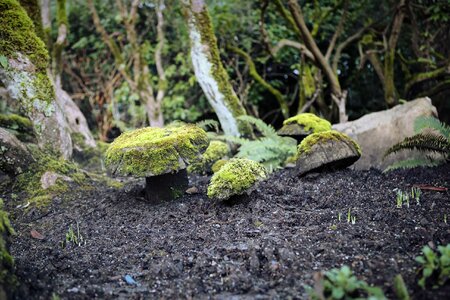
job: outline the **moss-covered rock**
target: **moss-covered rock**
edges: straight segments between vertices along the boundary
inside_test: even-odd
[[[29,168],[30,164],[34,162],[34,159],[29,151],[24,144],[19,141],[15,136],[6,130],[0,127],[0,171],[4,172],[10,175],[15,176],[24,172]]]
[[[310,113],[303,113],[287,119],[283,122],[283,126],[278,132],[279,135],[286,136],[290,136],[295,138],[299,141],[310,134],[315,133],[327,131],[331,130],[331,123],[326,120],[319,117],[314,114]]]
[[[148,127],[124,133],[117,138],[110,146],[106,152],[106,158],[105,162],[109,171],[114,175],[141,177],[147,177],[175,172],[181,169],[185,169],[186,165],[196,160],[205,151],[209,144],[209,140],[205,131],[194,125],[189,125],[167,128],[162,128]]]
[[[190,173],[198,173],[202,174],[211,172],[212,167],[215,162],[226,157],[230,154],[230,150],[229,146],[225,142],[219,141],[211,141],[208,147],[204,153],[201,159],[194,162],[187,168]]]
[[[234,195],[238,195],[248,191],[258,182],[266,178],[267,174],[267,170],[261,164],[251,160],[243,158],[233,158],[224,165],[214,174],[208,187],[207,193],[208,197],[221,200],[225,200]]]
[[[32,142],[36,140],[33,134],[33,124],[29,119],[16,114],[0,114],[0,126],[8,130],[14,134],[20,141],[27,142]]]
[[[317,171],[323,169],[335,169],[344,168],[351,165],[361,157],[361,150],[358,144],[348,136],[337,131],[326,131],[309,135],[302,141],[298,147],[297,156],[297,166],[301,175],[311,171]]]
[[[11,293],[16,284],[16,279],[13,273],[14,263],[13,257],[10,255],[8,247],[8,241],[10,236],[15,234],[8,217],[8,213],[3,210],[3,201],[4,200],[0,199],[0,299],[8,299],[9,293]]]
[[[221,159],[217,161],[212,165],[211,170],[214,173],[218,172],[221,168],[223,166],[229,161],[225,159]]]

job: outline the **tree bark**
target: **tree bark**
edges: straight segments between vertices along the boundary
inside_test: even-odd
[[[34,130],[39,146],[44,150],[49,150],[61,156],[66,159],[70,158],[72,154],[72,143],[68,128],[62,112],[55,100],[55,95],[54,86],[47,73],[48,63],[48,53],[42,40],[38,38],[33,30],[34,26],[27,14],[17,1],[11,1],[10,6],[5,10],[0,12],[0,26],[5,32],[10,31],[15,31],[15,35],[5,35],[10,39],[9,43],[18,46],[14,51],[4,52],[0,54],[8,58],[8,63],[6,67],[0,67],[0,81],[3,83],[12,99],[20,103],[21,108],[32,122]],[[17,18],[19,15],[23,26],[17,27],[13,27],[13,22],[9,18]],[[22,44],[17,40],[13,39],[18,36],[28,40],[27,48],[24,49]],[[33,53],[33,56],[28,56],[28,53]]]
[[[215,111],[218,117],[225,134],[235,136],[251,135],[251,128],[246,122],[238,122],[237,117],[246,114],[243,106],[236,95],[229,81],[228,75],[221,62],[216,38],[214,34],[209,14],[206,7],[204,0],[186,0],[187,19],[191,44],[191,56],[196,78],[209,102]]]

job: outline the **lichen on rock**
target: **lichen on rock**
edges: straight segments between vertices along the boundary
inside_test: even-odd
[[[209,140],[205,131],[195,125],[190,124],[182,126],[167,128],[163,128],[149,127],[126,132],[117,138],[110,146],[106,152],[105,158],[105,162],[109,171],[114,175],[141,177],[146,177],[175,172],[181,169],[185,169],[186,165],[196,160],[205,151],[209,144]]]
[[[310,113],[302,113],[283,121],[283,127],[277,133],[281,135],[296,136],[306,136],[312,133],[316,133],[331,130],[331,123],[328,121],[319,117],[314,114]]]
[[[258,182],[266,178],[267,174],[267,170],[260,163],[244,158],[233,158],[224,165],[212,177],[207,192],[208,197],[221,200],[225,200],[234,195],[242,194],[248,191]]]
[[[195,161],[187,168],[190,173],[201,173],[199,174],[211,172],[211,169],[215,162],[222,159],[226,157],[230,154],[230,149],[227,143],[220,141],[211,141],[208,147],[201,158]]]

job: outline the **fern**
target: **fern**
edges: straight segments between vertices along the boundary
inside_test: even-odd
[[[387,172],[399,169],[409,169],[419,167],[433,167],[437,166],[442,163],[442,160],[431,159],[427,158],[420,158],[416,159],[410,159],[397,162],[392,164],[383,171],[383,172]]]
[[[218,121],[211,119],[205,119],[207,120],[203,120],[198,122],[197,121],[195,125],[205,130],[206,131],[210,128],[214,129],[215,132],[219,132],[219,125]]]
[[[450,157],[450,127],[433,117],[418,117],[414,123],[414,129],[416,133],[414,136],[405,138],[404,140],[394,145],[386,151],[384,157],[398,152],[404,150],[416,150],[423,153],[435,153],[440,154],[444,157],[437,158],[428,155],[423,158],[400,161],[389,166],[384,172],[402,168],[413,168],[421,166],[430,167],[436,166],[447,161]],[[435,132],[426,132],[427,129],[431,129]]]
[[[424,133],[420,133],[410,137],[408,137],[399,143],[396,144],[386,151],[385,156],[407,149],[410,150],[416,150],[424,152],[435,152],[443,154],[448,154],[450,150],[450,140],[441,135],[437,135],[429,133],[425,134]]]
[[[268,137],[275,138],[279,137],[275,129],[271,126],[265,123],[260,119],[247,115],[243,115],[236,118],[241,121],[247,122],[253,125],[260,131],[263,136]]]
[[[236,157],[247,158],[262,163],[266,168],[270,172],[284,165],[286,159],[296,154],[296,142],[293,138],[279,136],[273,127],[265,123],[261,120],[250,116],[241,116],[237,118],[241,121],[247,122],[255,126],[262,136],[254,140],[226,135],[222,136],[216,135],[215,139],[227,141],[240,145]]]
[[[416,134],[428,128],[433,129],[440,133],[440,134],[448,139],[450,138],[450,126],[447,125],[441,122],[437,119],[433,117],[429,117],[421,116],[416,119],[414,123],[414,130]]]

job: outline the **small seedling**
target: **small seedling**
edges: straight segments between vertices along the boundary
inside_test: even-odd
[[[64,248],[68,245],[66,244],[72,243],[78,246],[83,246],[81,245],[85,244],[85,241],[79,230],[79,225],[77,221],[76,225],[77,229],[76,234],[72,227],[72,225],[70,225],[68,231],[65,236],[65,240],[61,242],[62,249],[63,248]]]
[[[398,190],[400,191],[397,191],[396,202],[396,206],[397,208],[401,208],[403,204],[403,195],[402,191]]]
[[[350,223],[351,219],[351,208],[348,209],[347,218],[347,223]]]
[[[333,269],[318,277],[315,285],[323,288],[319,289],[308,286],[304,286],[311,299],[364,299],[385,300],[386,298],[383,292],[380,288],[371,286],[366,282],[358,279],[348,266],[344,266],[340,269]]]
[[[419,205],[420,205],[420,198],[422,193],[420,188],[414,187],[411,190],[411,198],[416,200],[416,204]]]
[[[341,219],[341,214],[339,211],[338,216],[338,220],[340,223]]]
[[[444,214],[444,223],[447,224],[447,214]]]
[[[353,225],[356,224],[356,216],[352,216],[351,218],[351,222]]]
[[[428,246],[424,246],[422,250],[423,256],[418,256],[415,260],[421,265],[418,271],[422,270],[422,276],[419,280],[418,283],[424,290],[427,283],[432,285],[433,288],[436,288],[440,286],[444,285],[450,276],[450,243],[445,246],[438,246],[438,253],[436,253]]]

